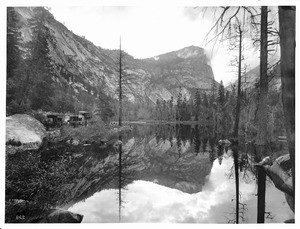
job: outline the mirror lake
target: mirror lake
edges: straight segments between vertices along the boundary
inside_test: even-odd
[[[210,126],[186,125],[165,125],[133,125],[133,131],[123,136],[123,146],[121,155],[116,146],[105,149],[106,153],[104,157],[83,156],[81,162],[77,161],[79,168],[78,179],[72,184],[67,185],[71,194],[60,206],[67,210],[84,215],[82,223],[145,222],[202,223],[229,223],[235,221],[235,185],[234,162],[230,145],[218,144],[217,139],[211,136]],[[239,215],[241,223],[255,223],[257,211],[257,176],[254,168],[255,156],[252,149],[247,145],[239,151]],[[267,177],[266,188],[266,223],[282,222],[293,217],[293,213],[289,207],[283,193],[275,187],[271,180]]]

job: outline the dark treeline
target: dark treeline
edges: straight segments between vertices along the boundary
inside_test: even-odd
[[[35,16],[28,20],[32,31],[32,39],[24,44],[21,40],[20,25],[17,12],[12,8],[8,8],[7,23],[7,47],[9,48],[7,51],[7,55],[9,59],[7,62],[7,114],[19,113],[23,113],[29,110],[35,110],[39,109],[50,110],[52,109],[57,110],[62,107],[66,110],[74,111],[74,107],[72,107],[71,98],[63,97],[57,100],[53,99],[55,94],[52,77],[55,77],[55,67],[50,56],[51,49],[55,48],[56,42],[50,30],[46,25],[47,21],[52,20],[52,15],[48,13],[48,11],[41,7],[36,7],[34,11]]]
[[[215,83],[212,84],[211,92],[208,93],[198,88],[195,92],[188,100],[186,96],[183,96],[181,88],[176,98],[172,97],[168,100],[163,100],[157,99],[156,104],[155,111],[155,115],[154,115],[157,120],[166,121],[213,121],[212,116],[213,112],[217,109],[222,110],[220,109],[225,108],[226,103],[230,101],[230,92],[225,90],[222,81],[218,89],[217,94],[215,94]]]
[[[221,80],[221,82],[217,90],[213,90],[214,85],[212,83],[212,88],[210,92],[205,92],[200,89],[196,89],[195,93],[188,99],[179,92],[177,98],[172,97],[168,100],[161,100],[157,99],[155,107],[152,113],[153,119],[165,122],[196,121],[203,123],[209,123],[220,138],[228,137],[228,134],[232,133],[234,126],[236,109],[237,93],[236,85],[232,85],[229,89],[225,89]],[[245,136],[247,140],[253,140],[257,133],[257,120],[255,117],[257,110],[257,104],[256,102],[259,96],[259,85],[255,84],[253,88],[244,88],[241,92],[241,119],[239,128],[242,132],[238,135]],[[283,110],[281,98],[281,91],[277,89],[275,84],[269,88],[267,103],[268,107],[269,117],[267,124],[267,129],[271,142],[277,141],[277,136],[283,134]],[[279,69],[273,72],[272,78],[277,77]]]
[[[140,138],[143,139],[148,137],[155,136],[156,144],[159,144],[165,142],[169,142],[171,146],[177,147],[179,159],[182,155],[182,149],[188,145],[186,144],[190,144],[195,154],[202,153],[206,152],[210,154],[211,161],[213,162],[218,156],[218,149],[217,144],[218,146],[217,140],[218,138],[213,131],[212,125],[184,125],[180,124],[172,125],[167,124],[165,125],[154,125],[147,131],[143,134],[140,135]],[[134,131],[135,134],[139,132],[138,126]],[[152,139],[148,139],[147,142],[150,140]]]
[[[171,99],[166,101],[157,99],[156,103],[155,112],[154,116],[156,120],[165,121],[196,121],[208,123],[212,124],[214,129],[219,133],[223,134],[232,127],[234,121],[234,117],[236,96],[235,87],[232,87],[231,91],[225,89],[222,80],[218,88],[212,82],[211,90],[210,92],[206,92],[198,88],[192,96],[188,99],[182,95],[181,89],[176,98],[171,97]],[[243,101],[247,99],[244,93],[243,95]]]

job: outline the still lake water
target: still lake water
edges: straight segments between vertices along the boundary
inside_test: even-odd
[[[115,184],[89,194],[84,200],[70,204],[64,207],[73,212],[85,215],[81,223],[96,223],[135,222],[148,223],[152,222],[191,223],[232,223],[235,219],[235,186],[234,163],[230,147],[224,147],[217,144],[217,137],[212,137],[209,127],[183,125],[179,126],[163,125],[139,125],[134,127],[132,133],[123,136],[123,146],[121,160],[116,150],[105,161],[120,159],[118,176],[109,182]],[[256,223],[257,215],[257,181],[253,164],[253,155],[249,152],[241,151],[239,159],[240,163],[239,167],[240,217],[240,223]],[[266,215],[265,222],[270,223],[281,223],[288,219],[294,218],[294,214],[290,209],[282,192],[275,188],[271,181],[267,178],[266,189]]]

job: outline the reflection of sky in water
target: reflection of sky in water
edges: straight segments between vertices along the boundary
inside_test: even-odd
[[[231,201],[235,196],[235,184],[234,179],[228,179],[228,175],[224,174],[229,172],[233,164],[233,158],[225,156],[221,165],[215,160],[211,171],[201,192],[193,194],[184,193],[178,190],[165,187],[151,182],[143,181],[137,181],[127,186],[126,190],[122,191],[123,200],[122,215],[122,222],[174,222],[197,223],[226,223],[235,217],[235,201]],[[95,223],[106,222],[118,222],[118,207],[117,190],[105,190],[94,194],[94,195],[83,202],[77,203],[68,210],[85,215],[82,222],[91,222]],[[272,183],[267,182],[266,201],[266,211],[272,212],[273,220],[267,219],[266,222],[283,222],[284,220],[294,218],[293,213],[289,208],[287,204],[283,193],[276,189]],[[247,184],[241,180],[240,184],[241,202],[247,204],[247,210],[245,213],[245,222],[252,223],[256,223],[257,211],[257,197],[255,196],[257,189],[253,176],[251,182]]]

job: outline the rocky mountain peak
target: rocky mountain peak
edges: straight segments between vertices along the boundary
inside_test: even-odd
[[[204,54],[204,49],[196,46],[190,46],[186,47],[177,51],[175,51],[176,55],[181,58],[185,59],[189,58],[202,57]]]
[[[178,61],[182,61],[188,59],[199,58],[205,60],[206,60],[206,57],[204,53],[204,49],[200,47],[194,46],[187,46],[189,47],[185,47],[179,50],[166,53],[156,56],[155,57],[146,59],[147,60],[151,59],[152,60],[166,62]]]

